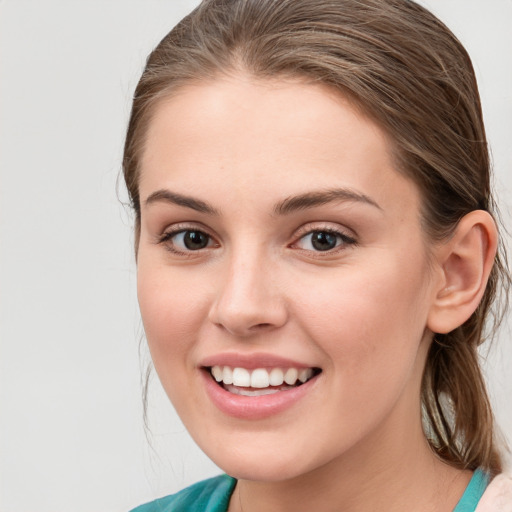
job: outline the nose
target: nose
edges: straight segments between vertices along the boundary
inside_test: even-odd
[[[209,312],[209,320],[217,326],[238,337],[248,337],[258,333],[279,328],[286,323],[288,316],[285,300],[276,277],[276,267],[262,255],[250,254],[245,253],[234,255],[226,263],[224,270],[218,277],[217,291]]]

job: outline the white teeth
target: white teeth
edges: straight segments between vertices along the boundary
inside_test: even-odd
[[[211,372],[216,381],[219,382],[223,380],[223,371],[221,367],[219,366],[214,366],[211,368]]]
[[[233,377],[233,385],[241,387],[251,387],[251,375],[247,369],[243,368],[238,368],[234,368],[232,375]]]
[[[239,395],[246,396],[260,396],[278,393],[280,390],[275,388],[257,389],[253,389],[234,386],[230,385],[225,388],[232,393]]]
[[[270,373],[269,376],[269,384],[272,386],[279,386],[283,384],[284,380],[284,375],[283,371],[279,368],[273,368]]]
[[[298,375],[298,379],[302,382],[300,383],[304,383],[308,380],[313,376],[313,370],[310,368],[307,368],[299,370]]]
[[[267,388],[269,385],[269,376],[268,372],[264,369],[257,369],[252,372],[250,380],[250,384],[252,388]]]
[[[285,385],[293,386],[299,383],[304,383],[314,376],[313,368],[287,368],[283,370],[282,368],[272,368],[270,371],[264,368],[253,369],[252,371],[241,367],[233,367],[214,365],[210,370],[213,377],[216,381],[226,386],[241,388],[252,388],[260,390],[272,387],[276,387]],[[256,395],[244,392],[239,394],[250,396]],[[269,393],[277,390],[268,389]],[[269,394],[267,393],[257,392],[257,394]]]
[[[298,376],[298,370],[294,368],[288,368],[285,373],[284,376],[284,381],[289,385],[293,385],[296,383]]]
[[[227,366],[226,365],[223,369],[222,382],[223,380],[224,384],[233,384],[233,372],[231,368]]]

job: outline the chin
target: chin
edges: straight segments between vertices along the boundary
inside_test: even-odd
[[[233,477],[240,480],[245,480],[265,482],[279,482],[293,479],[304,474],[309,471],[305,467],[299,466],[293,461],[283,460],[280,455],[278,459],[266,457],[263,461],[261,455],[251,460],[235,460],[232,458],[229,460],[213,460],[224,472]]]
[[[290,480],[310,472],[323,465],[326,461],[312,459],[304,455],[315,452],[313,447],[295,446],[290,441],[290,436],[276,444],[276,439],[269,439],[264,435],[254,432],[250,435],[253,440],[237,439],[237,435],[231,435],[229,443],[212,442],[201,443],[201,440],[197,440],[200,447],[213,462],[227,474],[237,479],[267,482],[277,482]],[[288,450],[284,448],[289,443]]]

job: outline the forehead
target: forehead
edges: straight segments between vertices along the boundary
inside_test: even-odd
[[[326,86],[309,84],[295,80],[265,81],[243,76],[184,86],[157,105],[148,128],[145,149],[142,158],[140,187],[142,200],[156,189],[166,187],[205,194],[224,187],[224,199],[237,201],[245,197],[261,195],[269,200],[278,193],[286,195],[335,186],[354,189],[375,195],[383,202],[393,206],[398,195],[402,201],[408,198],[411,207],[418,205],[418,192],[414,184],[397,172],[390,143],[385,133],[341,95]]]

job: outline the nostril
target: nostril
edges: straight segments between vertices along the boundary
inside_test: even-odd
[[[271,327],[272,324],[268,323],[260,323],[250,327],[250,330],[259,330],[264,329],[270,327]]]

